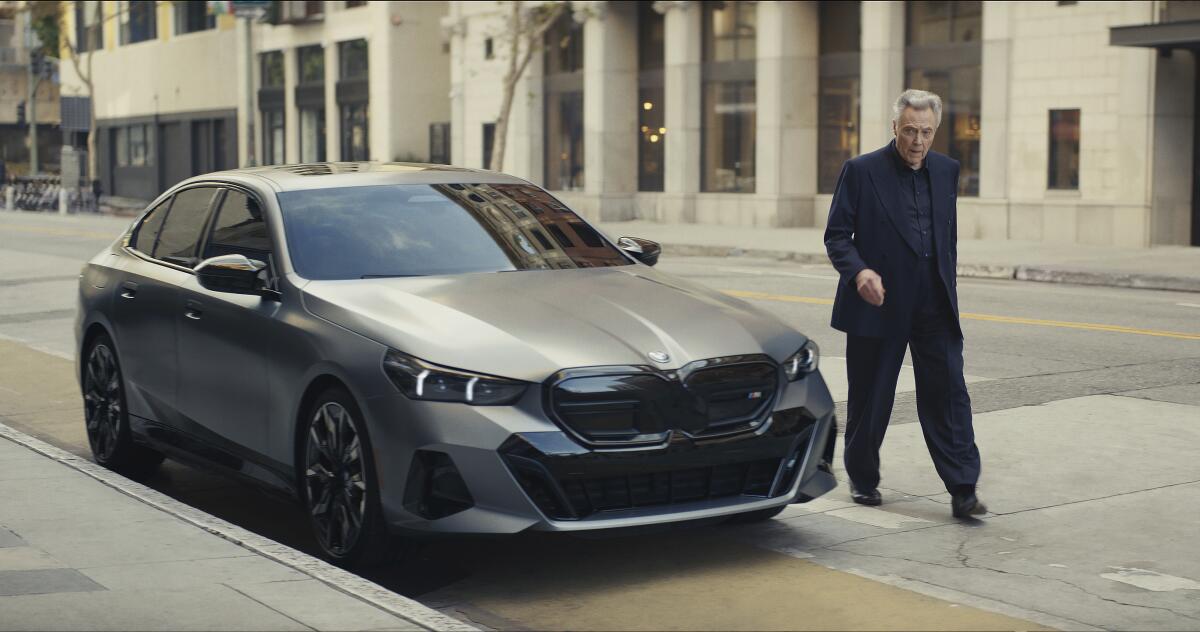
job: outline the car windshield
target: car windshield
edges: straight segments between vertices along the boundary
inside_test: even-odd
[[[572,211],[541,188],[526,184],[441,184],[365,186],[286,192],[278,194],[293,267],[300,276],[314,280],[332,280],[544,269],[561,269],[626,265],[633,263]]]

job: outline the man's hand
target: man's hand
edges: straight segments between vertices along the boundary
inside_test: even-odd
[[[885,291],[882,282],[882,278],[874,271],[870,269],[864,269],[856,275],[855,280],[858,293],[865,301],[874,306],[878,307],[882,305],[884,301]]]

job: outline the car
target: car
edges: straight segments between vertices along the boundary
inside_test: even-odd
[[[510,534],[529,530],[590,532],[715,519],[764,520],[835,487],[830,465],[836,428],[832,398],[820,374],[818,345],[773,315],[736,298],[654,269],[662,248],[647,239],[607,237],[544,189],[511,175],[445,166],[392,163],[328,163],[247,168],[208,174],[183,181],[154,200],[120,237],[86,264],[79,279],[78,364],[88,441],[97,463],[133,477],[147,476],[167,457],[230,474],[302,502],[324,558],[349,567],[386,559],[407,534]]]

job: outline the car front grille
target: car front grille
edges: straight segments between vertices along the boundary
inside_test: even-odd
[[[546,452],[536,447],[536,433],[513,436],[499,451],[520,487],[547,517],[554,520],[581,520],[600,513],[719,499],[776,497],[790,489],[799,472],[800,460],[816,422],[803,408],[774,412],[775,421],[764,434],[698,439],[676,436],[666,447],[649,450],[610,450],[597,452],[582,448],[571,454],[563,453],[561,443]]]
[[[578,438],[591,445],[602,446],[664,443],[674,431],[681,431],[695,438],[754,429],[765,420],[776,398],[779,384],[779,368],[763,355],[699,361],[672,372],[661,372],[645,367],[619,367],[565,371],[554,378],[549,389],[548,407],[552,417]]]

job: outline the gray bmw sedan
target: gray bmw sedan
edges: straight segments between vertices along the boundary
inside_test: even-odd
[[[521,179],[491,172],[416,164],[340,163],[252,168],[189,178],[157,198],[117,241],[88,262],[81,274],[77,337],[87,433],[97,463],[134,477],[150,473],[165,456],[216,469],[294,497],[305,506],[322,551],[331,561],[349,566],[386,559],[397,536],[415,532],[498,533],[599,530],[703,519],[763,520],[832,489],[833,402],[818,369],[817,345],[773,316],[729,296],[654,270],[659,245],[631,237],[611,241],[547,192]]]

